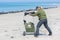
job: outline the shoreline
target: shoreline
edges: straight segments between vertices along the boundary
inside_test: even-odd
[[[12,13],[16,13],[28,11],[36,11],[36,9],[30,9],[26,10],[22,10],[18,11],[13,11],[3,12],[5,11],[0,12],[0,14],[5,14]],[[42,9],[47,9],[58,8],[60,6],[56,6],[54,7],[46,7]]]

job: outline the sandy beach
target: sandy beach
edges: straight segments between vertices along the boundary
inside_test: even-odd
[[[25,30],[23,19],[24,21],[24,19],[30,22],[33,22],[35,24],[35,28],[38,22],[38,17],[36,16],[37,17],[28,16],[30,15],[24,16],[24,12],[12,13],[8,14],[10,13],[6,14],[0,15],[0,40],[60,40],[60,7],[57,8],[48,9],[44,9],[46,13],[48,21],[48,24],[51,29],[53,33],[52,36],[48,36],[47,34],[49,33],[47,31],[42,24],[43,27],[40,28],[40,32],[45,34],[47,35],[40,35],[40,36],[36,38],[36,37],[33,36],[35,35],[28,35],[24,36],[22,35]]]

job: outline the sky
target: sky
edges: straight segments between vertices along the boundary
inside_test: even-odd
[[[60,0],[0,0],[0,2],[60,2]]]

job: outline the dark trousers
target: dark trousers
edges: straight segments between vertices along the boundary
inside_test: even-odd
[[[40,28],[43,23],[45,25],[43,26],[47,29],[49,33],[52,33],[50,28],[49,28],[47,23],[47,19],[43,19],[39,21],[37,25],[35,35],[39,35],[39,28]]]

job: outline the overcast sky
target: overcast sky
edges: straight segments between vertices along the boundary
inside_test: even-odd
[[[60,2],[60,0],[0,0],[0,2]]]

